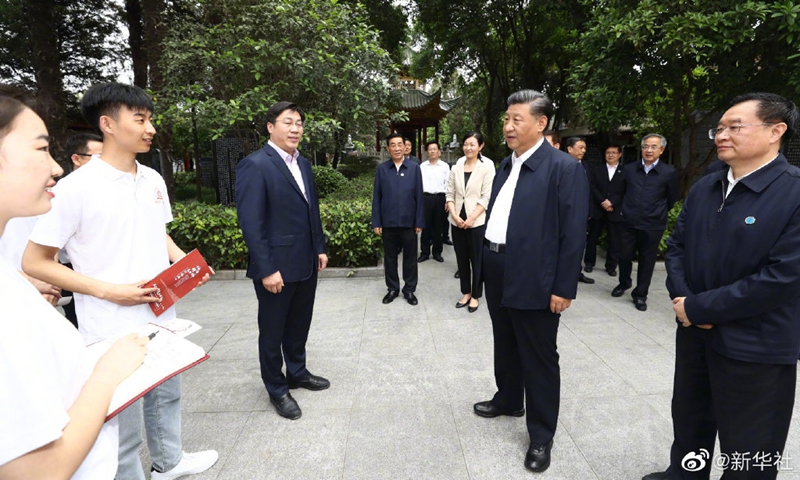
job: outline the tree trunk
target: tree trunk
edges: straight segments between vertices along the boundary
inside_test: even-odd
[[[160,65],[163,43],[167,30],[165,18],[166,12],[166,4],[164,0],[141,0],[141,5],[144,39],[144,49],[146,53],[149,75],[148,85],[152,91],[157,92],[163,87],[162,69]],[[160,134],[156,137],[161,151],[160,159],[162,176],[166,184],[171,202],[175,202],[175,184],[172,169],[171,150],[172,128],[170,124],[164,123],[160,126]]]
[[[30,34],[32,59],[31,63],[34,69],[35,78],[38,89],[36,93],[37,109],[44,121],[53,140],[51,147],[55,158],[62,151],[67,135],[66,127],[67,123],[66,114],[66,95],[64,91],[59,42],[57,37],[55,3],[50,0],[28,0],[22,3]]]
[[[128,43],[131,50],[131,57],[134,76],[133,84],[141,88],[147,88],[148,72],[147,53],[144,47],[142,16],[142,6],[140,0],[126,0],[124,17],[128,27],[129,33]]]

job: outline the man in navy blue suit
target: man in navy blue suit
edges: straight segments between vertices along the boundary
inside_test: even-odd
[[[708,136],[715,141],[718,156],[728,167],[704,176],[692,187],[669,240],[666,258],[667,285],[677,319],[672,413],[674,437],[668,471],[646,475],[643,480],[709,479],[712,463],[726,463],[723,479],[775,479],[782,467],[789,467],[793,455],[783,455],[795,402],[797,362],[800,345],[800,172],[780,151],[796,133],[800,114],[793,102],[771,93],[751,93],[736,97]],[[715,439],[718,433],[721,457],[714,457]]]
[[[272,402],[280,416],[295,420],[303,414],[288,389],[300,388],[322,390],[331,386],[328,380],[311,374],[306,367],[306,343],[312,315],[317,282],[317,273],[327,266],[326,246],[321,224],[316,188],[310,164],[297,150],[303,134],[304,112],[291,102],[279,102],[269,108],[266,118],[270,139],[264,147],[239,162],[236,173],[236,196],[239,221],[249,253],[247,276],[252,279],[258,300],[259,352],[262,379]],[[285,359],[286,375],[281,372]]]
[[[398,255],[402,250],[403,258],[403,296],[410,305],[418,305],[418,300],[414,294],[418,280],[417,257],[417,236],[424,226],[424,204],[422,178],[419,164],[404,157],[404,139],[400,133],[392,133],[387,138],[387,150],[391,156],[390,160],[378,165],[375,176],[372,206],[372,226],[375,233],[383,237],[385,279],[388,291],[381,302],[385,304],[391,303],[399,294],[400,287],[398,273]]]
[[[530,443],[524,466],[535,472],[544,472],[550,466],[550,454],[557,423],[560,398],[560,374],[556,341],[560,314],[569,307],[576,294],[586,236],[586,223],[589,205],[589,188],[584,168],[569,155],[554,148],[544,140],[543,133],[553,112],[552,102],[542,93],[532,90],[523,90],[510,95],[504,123],[504,136],[513,153],[501,163],[494,181],[488,211],[483,254],[483,269],[487,302],[493,326],[494,344],[494,366],[497,391],[492,400],[476,403],[473,408],[477,415],[489,418],[506,415],[519,417],[525,415],[524,400],[527,407],[526,420]]]

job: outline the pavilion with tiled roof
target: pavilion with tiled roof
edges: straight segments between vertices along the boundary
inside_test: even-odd
[[[399,132],[407,138],[413,139],[415,155],[421,158],[421,149],[428,140],[427,135],[427,130],[430,126],[435,128],[435,139],[439,140],[439,122],[459,103],[460,98],[441,100],[441,88],[432,94],[419,89],[402,89],[402,110],[408,113],[408,121],[391,123],[391,132]],[[378,144],[380,144],[380,138],[378,138]]]

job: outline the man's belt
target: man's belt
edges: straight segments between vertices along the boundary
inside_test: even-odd
[[[436,196],[445,195],[445,193],[444,192],[436,193],[432,193],[424,192],[424,195],[429,196]]]
[[[506,249],[506,245],[504,244],[500,244],[492,242],[486,239],[484,239],[484,245],[491,251],[497,253],[504,254]]]

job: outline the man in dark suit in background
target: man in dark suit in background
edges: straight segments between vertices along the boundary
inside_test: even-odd
[[[411,140],[407,138],[403,138],[404,144],[404,152],[403,159],[415,163],[420,166],[421,162],[419,158],[413,155],[413,144]]]
[[[328,380],[311,374],[306,367],[306,343],[313,312],[318,272],[327,266],[326,246],[321,224],[316,188],[310,164],[297,150],[303,134],[304,112],[291,102],[279,102],[269,108],[266,118],[270,139],[264,147],[240,161],[236,171],[236,196],[239,221],[249,253],[247,276],[252,279],[258,300],[259,352],[262,379],[272,402],[280,416],[294,420],[303,414],[288,389],[300,388],[322,390],[331,386]],[[281,370],[285,359],[286,375]]]
[[[398,254],[403,253],[403,295],[409,304],[417,306],[418,300],[414,294],[418,279],[417,252],[417,236],[424,226],[424,203],[422,178],[419,165],[404,158],[404,144],[402,134],[392,133],[387,138],[387,149],[392,159],[377,166],[374,184],[372,207],[372,226],[375,233],[383,237],[385,279],[388,291],[381,302],[385,304],[391,303],[399,294],[400,288],[398,272]]]
[[[483,268],[487,302],[493,326],[495,376],[497,391],[492,400],[475,403],[474,410],[477,415],[490,418],[502,415],[523,416],[523,398],[527,406],[526,420],[530,443],[524,464],[530,470],[540,473],[549,467],[552,444],[557,424],[560,396],[560,374],[556,341],[560,314],[569,307],[576,294],[584,245],[589,202],[588,184],[584,170],[572,157],[551,147],[544,139],[543,133],[553,112],[553,104],[544,94],[532,90],[523,90],[510,95],[504,125],[505,138],[513,153],[501,163],[494,181],[489,205],[483,253]]]
[[[675,169],[660,160],[667,144],[666,138],[658,134],[648,134],[642,140],[642,161],[623,166],[624,180],[624,198],[622,208],[623,225],[621,229],[619,263],[620,270],[619,283],[612,291],[612,296],[619,297],[632,285],[632,263],[634,256],[638,256],[637,285],[631,293],[636,310],[647,311],[646,301],[658,253],[659,244],[667,225],[668,214],[678,197],[678,178]]]
[[[622,152],[621,147],[617,144],[611,144],[605,150],[605,163],[589,170],[589,180],[591,196],[591,218],[589,222],[589,231],[584,259],[585,270],[591,273],[596,261],[596,246],[602,230],[608,226],[608,246],[605,264],[605,269],[609,276],[616,276],[616,270],[618,262],[621,215],[621,210],[624,189],[622,169],[620,163]]]
[[[577,160],[583,168],[588,180],[588,166],[581,161],[585,155],[587,148],[585,138],[577,136],[579,137],[571,137],[565,142],[568,154]],[[595,280],[589,277],[587,277],[579,267],[580,273],[578,279],[579,282],[589,284],[594,284]],[[587,237],[592,218],[591,217],[587,219]],[[593,270],[590,268],[586,270],[587,274]],[[592,210],[590,204],[589,211],[591,215]]]

